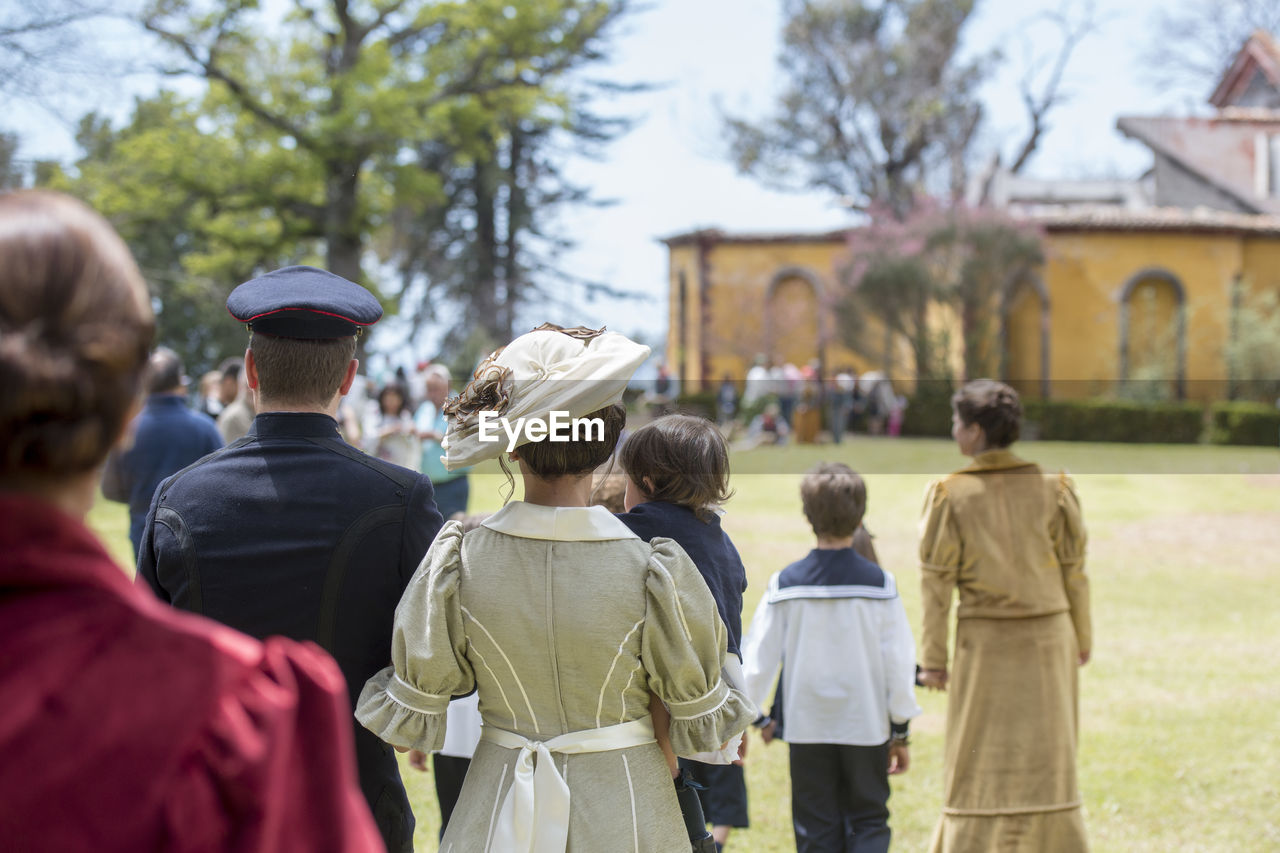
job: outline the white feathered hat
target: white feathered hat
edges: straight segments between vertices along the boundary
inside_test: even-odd
[[[564,412],[568,418],[579,418],[620,401],[633,374],[649,355],[651,349],[617,333],[583,328],[563,329],[548,323],[516,339],[487,358],[476,371],[471,382],[459,397],[445,404],[448,426],[443,442],[445,468],[454,470],[500,456],[508,447],[507,436],[499,429],[500,441],[480,441],[479,418],[484,411],[515,425],[522,417],[525,425],[538,421],[549,425],[551,412]],[[523,430],[515,446],[530,441]]]

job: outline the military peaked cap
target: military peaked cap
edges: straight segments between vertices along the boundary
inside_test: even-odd
[[[256,332],[279,337],[306,339],[331,339],[357,335],[362,328],[377,322],[382,316],[382,308],[376,297],[365,288],[335,274],[309,266],[289,266],[254,278],[236,287],[227,298],[227,307],[232,316]]]

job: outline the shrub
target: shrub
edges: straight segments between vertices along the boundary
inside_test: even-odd
[[[1200,405],[1191,403],[1143,403],[1113,400],[1024,400],[1024,436],[1047,440],[1158,443],[1196,443],[1203,431],[1204,411]]]
[[[1222,402],[1210,406],[1210,422],[1209,441],[1214,444],[1275,446],[1280,443],[1280,408],[1257,402]]]
[[[951,433],[951,407],[950,400],[953,390],[950,382],[945,380],[921,380],[904,413],[902,428],[902,435],[948,437]]]
[[[681,394],[674,400],[674,411],[699,416],[712,420],[716,419],[716,394],[712,391],[701,391],[691,393]]]

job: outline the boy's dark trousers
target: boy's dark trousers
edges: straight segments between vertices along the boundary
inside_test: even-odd
[[[887,802],[890,792],[887,769],[889,750],[887,743],[877,746],[866,747],[832,744],[789,744],[793,823],[797,853],[884,853],[889,850],[890,836]]]

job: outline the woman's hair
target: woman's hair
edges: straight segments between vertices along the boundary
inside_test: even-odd
[[[147,288],[128,249],[106,220],[76,199],[46,191],[19,191],[0,195],[0,390],[0,482],[59,479],[90,471],[102,462],[120,434],[134,402],[139,398],[155,326]]]
[[[288,403],[310,406],[326,406],[333,400],[344,380],[348,366],[355,355],[357,337],[351,336],[329,339],[291,339],[254,332],[250,336],[249,349],[253,355],[257,371],[259,399],[277,403]]]
[[[866,488],[863,479],[844,463],[819,463],[803,479],[801,485],[802,508],[816,536],[843,538],[853,535],[861,523],[866,508]]]
[[[614,404],[586,415],[587,419],[601,419],[604,428],[602,440],[541,441],[522,444],[518,447],[519,456],[534,474],[543,479],[549,479],[569,475],[580,475],[592,472],[612,456],[626,420],[626,410],[621,404]]]
[[[638,429],[627,438],[620,453],[620,462],[624,471],[648,499],[672,503],[688,507],[705,520],[733,494],[729,489],[729,463],[727,446],[718,427],[708,419],[684,414],[672,414],[661,417]]]
[[[1017,392],[1007,384],[989,379],[978,379],[966,383],[951,397],[953,409],[965,425],[977,424],[982,428],[988,448],[1002,448],[1008,446],[1019,438],[1022,410]]]
[[[400,397],[400,406],[398,411],[389,414],[399,415],[411,410],[408,388],[400,381],[392,381],[383,386],[379,391],[377,399],[380,414],[386,414],[386,397],[393,393]]]

